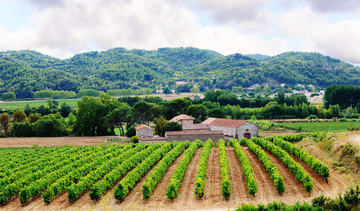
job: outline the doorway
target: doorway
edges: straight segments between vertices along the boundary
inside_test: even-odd
[[[249,133],[244,133],[244,138],[251,139],[251,134]]]

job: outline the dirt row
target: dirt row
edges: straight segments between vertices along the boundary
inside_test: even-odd
[[[218,147],[214,147],[210,152],[205,189],[205,195],[201,200],[194,196],[195,182],[196,175],[202,149],[198,149],[191,160],[179,190],[179,197],[173,201],[169,200],[165,194],[170,178],[183,155],[179,156],[166,172],[164,176],[149,199],[145,201],[142,197],[142,184],[154,167],[134,187],[122,203],[119,203],[113,196],[113,189],[109,191],[103,196],[99,202],[93,202],[89,196],[89,192],[85,193],[81,198],[71,205],[67,201],[67,192],[57,198],[49,205],[44,205],[42,197],[40,197],[34,200],[28,205],[24,207],[19,207],[20,203],[18,197],[3,208],[17,210],[55,210],[59,209],[82,210],[87,210],[91,209],[100,210],[176,210],[219,209],[227,210],[235,208],[243,203],[263,204],[274,201],[282,201],[286,203],[294,203],[298,201],[305,201],[309,202],[315,196],[322,194],[329,196],[335,196],[340,192],[344,191],[349,183],[344,177],[332,171],[328,184],[305,164],[296,159],[309,173],[313,180],[314,184],[314,190],[311,195],[307,193],[301,183],[297,181],[293,175],[281,161],[271,153],[267,152],[270,157],[272,162],[276,165],[280,173],[284,177],[285,187],[285,192],[281,195],[278,194],[269,175],[259,160],[247,147],[242,147],[249,158],[253,167],[256,180],[258,184],[258,191],[254,197],[248,194],[245,182],[245,178],[241,168],[241,165],[233,148],[227,146],[226,151],[230,169],[231,191],[231,196],[229,200],[225,200],[221,193],[221,180],[219,160]]]

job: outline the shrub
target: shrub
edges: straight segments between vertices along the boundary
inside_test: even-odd
[[[127,137],[132,137],[136,135],[135,124],[132,125],[127,129],[126,134]]]
[[[131,143],[139,143],[139,137],[137,136],[132,136],[130,140]]]

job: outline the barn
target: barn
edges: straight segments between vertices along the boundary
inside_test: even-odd
[[[247,121],[243,120],[233,120],[229,119],[213,118],[209,118],[200,124],[202,124],[208,125],[206,126],[209,126],[211,131],[217,131],[221,130],[225,136],[233,137],[237,139],[257,137],[258,135],[258,127],[255,125]]]

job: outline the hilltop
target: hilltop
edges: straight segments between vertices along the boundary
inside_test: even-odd
[[[148,88],[155,89],[167,86],[175,89],[176,81],[183,81],[198,85],[201,91],[217,88],[230,90],[234,86],[248,87],[254,84],[270,83],[274,85],[284,83],[290,86],[298,84],[313,85],[323,88],[332,84],[339,84],[360,85],[360,68],[334,58],[317,53],[297,52],[288,52],[275,56],[269,56],[257,54],[243,55],[238,53],[226,56],[214,51],[189,47],[185,48],[160,48],[156,50],[130,50],[123,48],[116,48],[101,52],[95,51],[78,54],[68,59],[60,59],[29,50],[12,51],[0,52],[0,93],[15,91],[17,98],[30,98],[35,91],[47,89],[57,90],[76,91],[83,88],[90,88],[105,91],[111,89],[131,89]]]

